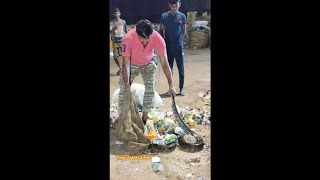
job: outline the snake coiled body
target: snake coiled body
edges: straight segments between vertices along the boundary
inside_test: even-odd
[[[201,136],[192,131],[184,122],[179,113],[177,109],[177,108],[174,96],[172,96],[172,108],[174,116],[178,125],[186,134],[187,135],[191,135],[196,139],[196,143],[189,143],[185,141],[184,136],[179,136],[178,139],[179,146],[178,146],[182,151],[194,153],[194,152],[198,152],[204,149],[204,142]]]
[[[172,97],[172,109],[177,125],[184,131],[186,135],[190,135],[194,137],[197,141],[194,143],[190,143],[185,141],[184,136],[182,136],[178,135],[178,147],[183,151],[193,153],[198,152],[203,150],[204,146],[204,142],[201,136],[197,134],[193,131],[185,124],[178,111],[177,108],[174,97]],[[169,153],[174,151],[176,147],[176,143],[172,143],[165,146],[163,146],[155,144],[150,144],[148,148],[148,152],[157,154],[158,153]]]

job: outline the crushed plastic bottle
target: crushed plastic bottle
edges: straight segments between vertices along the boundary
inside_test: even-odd
[[[189,120],[191,117],[190,113],[186,113],[184,117],[184,120]]]
[[[152,120],[156,121],[157,119],[157,117],[154,113],[151,117]]]
[[[171,135],[167,135],[165,139],[165,143],[168,144],[170,144],[177,141],[177,136],[173,134],[169,134]]]
[[[185,163],[187,164],[192,163],[199,163],[201,160],[201,158],[199,154],[195,157],[189,157],[185,159]]]
[[[157,131],[159,132],[163,129],[164,129],[165,126],[164,121],[165,120],[159,120],[158,122],[157,120],[156,127]]]
[[[180,116],[183,117],[189,112],[184,108],[182,108],[180,112]]]
[[[144,135],[146,136],[150,135],[148,136],[155,136],[157,131],[156,132],[156,128],[154,126],[154,121],[149,119],[146,121],[146,122]]]
[[[182,135],[185,135],[185,132],[181,129],[183,128],[177,127],[176,127],[174,131],[174,133],[184,136]]]
[[[114,141],[109,144],[111,145],[120,145],[125,144],[123,142],[119,141]]]
[[[196,126],[195,125],[195,121],[193,120],[189,120],[189,122],[188,123],[190,127]]]
[[[167,118],[171,118],[169,117],[173,116],[173,112],[167,112],[166,115]]]
[[[164,123],[167,129],[169,129],[175,126],[175,122],[171,119],[169,118],[165,118]]]
[[[198,93],[198,97],[203,98],[205,94],[203,90],[202,92]]]
[[[167,134],[171,134],[175,133],[175,132],[174,128],[171,128],[167,130]]]
[[[151,163],[151,167],[154,172],[161,172],[165,170],[163,169],[165,169],[163,165],[159,163]]]
[[[197,124],[202,124],[204,122],[204,118],[200,118],[197,122]]]
[[[153,156],[152,159],[152,163],[160,163],[160,158],[157,156]]]
[[[153,139],[152,142],[152,144],[155,144],[159,145],[164,146],[166,143],[165,139]]]

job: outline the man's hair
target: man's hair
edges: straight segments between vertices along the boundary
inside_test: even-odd
[[[114,13],[118,12],[121,13],[119,9],[120,8],[115,8],[113,12]]]
[[[138,35],[144,38],[149,38],[150,36],[153,32],[153,28],[151,22],[149,20],[145,19],[146,20],[139,20],[136,25],[136,31]]]
[[[173,4],[180,3],[180,0],[169,0],[169,4]]]

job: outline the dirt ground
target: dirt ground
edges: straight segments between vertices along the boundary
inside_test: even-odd
[[[210,171],[211,161],[210,135],[211,131],[210,125],[196,125],[194,128],[196,133],[202,136],[206,144],[203,151],[196,153],[189,153],[181,151],[178,147],[171,153],[163,154],[158,154],[161,164],[164,165],[164,171],[160,173],[153,172],[150,166],[151,164],[151,159],[141,160],[120,160],[116,159],[116,154],[121,154],[125,155],[125,152],[122,152],[120,146],[116,149],[112,146],[110,157],[110,180],[121,180],[129,178],[133,180],[137,179],[142,180],[160,180],[165,179],[172,180],[176,179],[180,180],[185,179],[190,179],[197,180],[201,178],[205,180],[211,179]],[[202,99],[198,97],[198,93],[202,91],[207,92],[210,88],[211,79],[210,76],[210,64],[211,60],[210,55],[210,49],[185,49],[185,90],[186,96],[176,96],[176,104],[181,108],[190,107],[188,108],[205,109],[210,110],[210,106],[206,106]],[[118,81],[120,77],[115,75],[118,69],[113,59],[110,59],[110,96],[111,98],[115,90],[119,88]],[[168,88],[168,84],[160,64],[158,64],[159,69],[156,84],[156,91],[160,94],[167,92]],[[171,111],[171,98],[162,98],[164,105],[156,110],[158,112],[162,112]],[[173,74],[174,83],[177,93],[179,90],[179,80],[178,69],[174,63]],[[200,154],[201,159],[200,163],[196,163],[186,164],[184,159],[191,156],[193,157]],[[144,84],[140,75],[134,79],[134,83]],[[113,103],[110,97],[110,104]]]

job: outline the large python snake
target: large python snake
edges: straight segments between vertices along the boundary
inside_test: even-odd
[[[185,135],[190,135],[194,137],[196,140],[196,142],[194,143],[189,143],[185,141],[184,136],[178,136],[178,142],[179,146],[178,146],[182,151],[194,153],[194,152],[198,152],[204,149],[204,142],[201,136],[197,134],[193,131],[185,124],[178,111],[174,96],[172,96],[172,108],[174,116],[175,116],[176,122],[181,129],[187,134]]]
[[[183,136],[178,135],[178,146],[180,150],[187,152],[194,153],[203,150],[204,146],[204,142],[201,136],[197,134],[193,131],[185,124],[178,111],[177,108],[174,96],[172,96],[172,108],[175,119],[178,126],[184,131],[186,135],[190,135],[194,137],[197,141],[194,143],[190,143],[188,142],[184,139],[185,135]],[[171,143],[171,144],[164,146],[159,145],[155,144],[150,144],[148,148],[148,152],[157,153],[161,152],[162,153],[169,153],[175,150],[176,146],[176,143]]]

